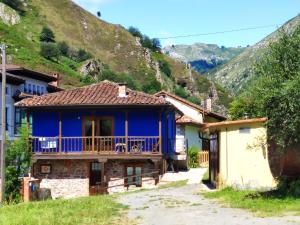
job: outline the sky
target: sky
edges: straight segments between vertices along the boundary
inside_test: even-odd
[[[142,33],[146,34],[152,38],[160,38],[196,34],[203,34],[256,27],[269,26],[264,28],[252,30],[247,30],[229,33],[204,35],[191,37],[167,39],[161,39],[162,46],[174,44],[192,44],[197,42],[222,45],[228,47],[232,47],[252,45],[259,41],[272,32],[285,22],[294,17],[300,13],[300,0],[193,0],[72,0],[85,9],[96,15],[97,11],[101,12],[101,19],[114,24],[120,24],[126,28],[133,26],[138,28]]]

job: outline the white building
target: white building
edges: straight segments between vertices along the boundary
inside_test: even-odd
[[[18,130],[22,123],[22,121],[27,120],[26,112],[23,109],[15,108],[14,104],[20,100],[25,98],[29,98],[35,95],[41,95],[58,91],[62,90],[57,87],[58,78],[57,75],[50,75],[27,69],[21,67],[16,65],[7,65],[7,71],[6,98],[6,125],[7,135],[8,139],[13,139],[17,136]],[[2,88],[2,72],[0,68],[0,92]],[[1,97],[0,99],[0,108],[1,106]],[[2,135],[0,130],[1,138],[2,141]],[[1,114],[0,117],[1,120]]]
[[[180,97],[165,91],[162,91],[154,95],[161,97],[165,99],[177,108],[177,110],[182,114],[177,116],[176,123],[176,155],[174,156],[174,160],[183,161],[179,164],[186,164],[187,154],[187,150],[191,148],[195,148],[200,151],[205,150],[209,150],[209,140],[206,141],[202,134],[199,130],[200,130],[204,123],[224,121],[227,118],[217,113],[212,112],[211,109],[211,104],[205,104],[210,106],[206,109],[200,106],[190,102]]]

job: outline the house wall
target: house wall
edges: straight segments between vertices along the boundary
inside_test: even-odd
[[[68,111],[61,112],[62,124],[62,137],[82,137],[82,120],[84,116],[89,116],[93,115],[98,116],[109,116],[114,117],[114,136],[125,136],[125,110],[98,110],[88,111],[80,110],[76,112]],[[159,136],[159,119],[161,111],[156,109],[130,109],[128,112],[128,136]],[[33,119],[33,127],[32,132],[33,136],[54,137],[59,135],[59,113],[56,111],[35,111],[32,113]],[[174,144],[171,140],[175,140],[175,114],[172,112],[162,112],[162,145],[163,153],[172,153],[174,150]]]
[[[187,140],[189,149],[190,148],[197,148],[199,151],[202,150],[202,141],[199,137],[199,127],[187,125],[185,127],[185,137]]]
[[[89,196],[89,165],[87,160],[38,160],[33,167],[33,173],[34,177],[41,180],[40,187],[42,189],[51,189],[51,196],[53,199],[60,198],[70,198],[84,196]],[[52,170],[50,174],[42,174],[40,169],[41,165],[51,165]]]
[[[267,146],[265,145],[267,136],[265,128],[262,123],[253,124],[238,125],[221,128],[219,140],[220,146],[220,160],[219,158],[220,165],[219,182],[220,186],[232,186],[243,189],[246,188],[270,188],[275,186],[275,181],[270,170],[268,157]]]
[[[198,110],[175,99],[171,97],[167,96],[164,98],[171,103],[173,105],[185,115],[196,121],[196,122],[203,123],[203,117],[202,113]]]

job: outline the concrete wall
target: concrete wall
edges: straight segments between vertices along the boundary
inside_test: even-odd
[[[252,124],[254,123],[246,125],[232,125],[227,127],[221,128],[220,135],[220,169],[219,180],[221,186],[233,186],[237,188],[269,188],[275,186],[275,182],[270,169],[266,141],[267,136],[265,127],[261,124]]]
[[[188,147],[191,148],[193,147],[198,149],[199,151],[202,150],[202,141],[199,137],[199,127],[187,125],[185,127],[185,138],[187,139],[188,143]]]

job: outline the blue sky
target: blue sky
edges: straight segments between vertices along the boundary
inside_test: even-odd
[[[271,25],[276,24],[280,25],[300,13],[300,5],[299,0],[218,0],[72,0],[95,15],[97,11],[101,11],[102,15],[101,19],[116,24],[120,24],[125,27],[134,26],[138,28],[144,33],[151,37],[164,37],[193,34],[215,32],[259,26]],[[242,46],[251,45],[257,42],[278,28],[274,26],[267,28],[230,33],[209,35],[195,37],[161,40],[163,45],[172,44],[191,44],[196,42],[209,43],[227,46]]]

